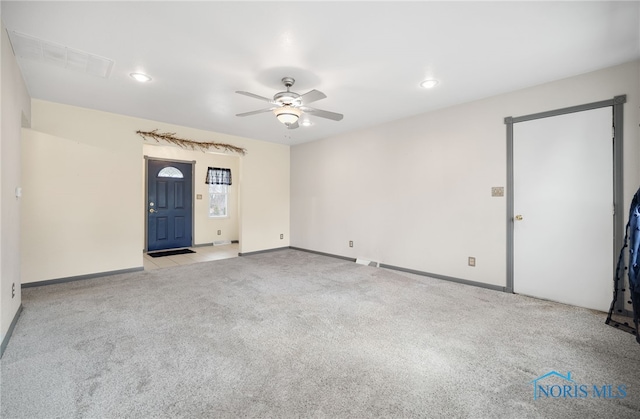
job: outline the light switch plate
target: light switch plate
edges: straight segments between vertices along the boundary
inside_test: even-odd
[[[196,199],[201,200],[202,198],[202,194],[197,194],[196,197]]]
[[[491,190],[491,196],[494,197],[503,197],[504,195],[504,187],[492,187]]]

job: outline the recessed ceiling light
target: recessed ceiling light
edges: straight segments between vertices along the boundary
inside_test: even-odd
[[[426,79],[428,80],[424,80],[420,85],[422,87],[428,89],[432,88],[439,84],[439,81],[434,79]]]
[[[136,80],[140,82],[147,82],[152,80],[153,79],[149,76],[145,74],[141,73],[131,73],[130,76]]]
[[[305,119],[300,122],[300,126],[301,125],[305,127],[309,127],[309,126],[313,125],[311,121]]]

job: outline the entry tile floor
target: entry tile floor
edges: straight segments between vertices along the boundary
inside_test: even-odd
[[[197,253],[182,254],[180,255],[167,256],[154,258],[145,253],[143,260],[145,270],[152,270],[167,267],[217,260],[232,258],[238,256],[239,247],[237,242],[232,244],[215,246],[205,246],[191,247],[190,249]]]

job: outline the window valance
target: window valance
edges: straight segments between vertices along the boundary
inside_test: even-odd
[[[232,177],[230,169],[222,168],[217,168],[209,167],[207,173],[206,184],[229,185],[233,184],[232,183]]]

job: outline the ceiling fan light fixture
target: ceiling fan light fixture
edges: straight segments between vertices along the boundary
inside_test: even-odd
[[[434,87],[439,84],[439,81],[434,79],[428,79],[421,82],[420,86],[426,89],[430,89]]]
[[[279,121],[285,125],[290,125],[296,123],[301,115],[301,111],[299,109],[286,105],[288,106],[283,106],[278,108],[273,111]]]

